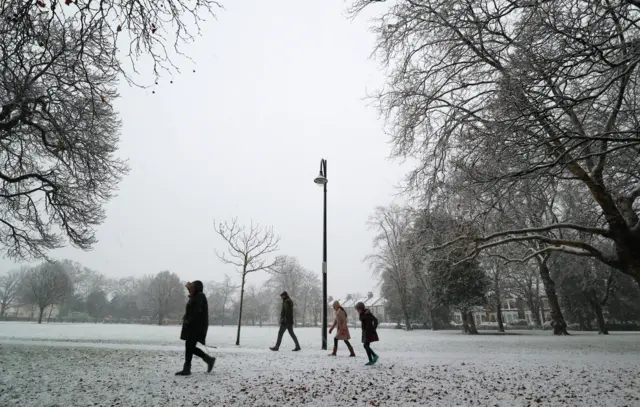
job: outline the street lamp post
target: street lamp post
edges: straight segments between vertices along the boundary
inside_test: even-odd
[[[324,192],[323,219],[323,252],[322,273],[323,295],[322,329],[322,350],[327,350],[327,184],[328,180],[327,175],[327,162],[325,159],[321,159],[319,175],[313,180],[316,184],[323,186]]]

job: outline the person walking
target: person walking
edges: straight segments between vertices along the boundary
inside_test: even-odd
[[[278,351],[285,331],[288,331],[295,344],[293,351],[300,351],[301,349],[297,338],[293,330],[294,322],[294,303],[286,291],[281,293],[282,304],[280,320],[280,326],[277,339],[275,346],[269,348],[273,351]]]
[[[340,305],[339,301],[334,301],[332,305],[335,312],[334,322],[329,330],[330,335],[335,327],[337,329],[336,334],[334,338],[334,345],[332,353],[328,356],[336,356],[339,341],[343,340],[350,352],[350,357],[356,357],[354,350],[349,341],[351,339],[347,321],[348,317],[346,311]]]
[[[183,321],[180,339],[185,341],[185,362],[182,370],[176,373],[177,376],[187,376],[191,374],[191,363],[194,354],[204,360],[207,364],[207,373],[211,372],[214,366],[216,359],[208,355],[197,346],[198,341],[205,346],[205,342],[208,328],[208,304],[207,299],[203,291],[203,285],[201,281],[197,280],[186,284],[189,294],[189,299],[186,305],[186,309]]]
[[[369,361],[366,365],[374,365],[378,359],[378,355],[371,349],[370,344],[379,340],[377,332],[378,320],[369,309],[365,308],[364,303],[358,302],[355,306],[355,308],[359,314],[359,318],[361,322],[362,330],[362,338],[363,346],[367,354]]]

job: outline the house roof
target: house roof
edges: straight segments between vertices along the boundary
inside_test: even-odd
[[[356,298],[344,299],[346,300],[337,299],[343,308],[354,308],[357,302],[362,302],[368,307],[376,306],[385,305],[387,301],[384,297],[379,296],[375,296],[371,298],[365,297]],[[328,304],[330,307],[333,303],[333,301],[329,301]]]
[[[350,298],[352,299],[346,300],[342,303],[341,304],[343,308],[350,308],[355,307],[355,305],[359,300],[354,298]]]
[[[365,301],[365,305],[372,307],[372,306],[376,306],[385,305],[386,303],[386,299],[382,297],[378,296],[379,297],[374,297],[370,299],[367,299],[366,303]]]

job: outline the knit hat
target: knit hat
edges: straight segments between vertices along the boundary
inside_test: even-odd
[[[289,296],[287,292],[288,291],[284,291],[279,295],[282,297],[287,297]]]
[[[357,302],[355,305],[355,309],[358,310],[364,310],[365,308],[365,304],[362,302]]]

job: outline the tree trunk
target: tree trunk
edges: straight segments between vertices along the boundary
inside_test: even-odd
[[[472,335],[477,335],[478,333],[474,318],[473,311],[469,311],[468,314],[468,321],[469,329],[468,333]]]
[[[41,324],[42,322],[43,314],[46,307],[39,307],[39,311],[38,324]]]
[[[54,305],[51,305],[50,310],[48,316],[47,324],[48,323],[50,323],[51,317],[52,312]]]
[[[241,288],[240,304],[237,331],[236,346],[240,346],[240,341],[241,325],[243,309],[244,289],[246,277],[246,265],[244,271],[243,269]]]
[[[498,269],[497,267],[494,271],[494,288],[495,296],[496,316],[498,324],[498,331],[503,333],[505,332],[502,317],[501,307],[502,303],[501,299],[500,282],[500,276]]]
[[[498,326],[498,331],[504,333],[505,331],[502,316],[501,305],[501,301],[497,299],[496,304],[496,310]]]
[[[5,313],[7,308],[7,305],[4,301],[0,306],[0,317],[4,316]]]
[[[540,307],[536,306],[534,300],[530,299],[527,301],[529,309],[534,319],[536,326],[542,326],[541,315],[541,311]]]
[[[403,309],[403,313],[405,322],[405,329],[408,330],[412,330],[412,328],[408,312],[406,309]]]
[[[469,330],[468,314],[466,310],[460,310],[463,327],[463,332],[465,333],[469,333],[470,329]]]
[[[429,322],[430,322],[432,332],[437,330],[436,321],[434,317],[434,313],[432,308],[429,308],[428,311]]]
[[[596,316],[596,320],[598,325],[598,333],[601,334],[607,335],[609,334],[603,314],[603,310],[599,300],[598,300],[596,290],[592,288],[584,293],[584,294],[593,310]]]
[[[539,271],[545,290],[546,295],[549,303],[551,319],[551,323],[554,335],[570,335],[567,331],[567,326],[560,307],[556,291],[555,284],[550,275],[549,269],[544,261],[539,264]]]
[[[158,318],[158,325],[161,326],[162,326],[163,320],[164,319],[164,315],[161,313],[159,313]]]
[[[587,327],[585,319],[586,318],[580,317],[578,322],[580,330],[583,331],[587,331],[591,330]]]

